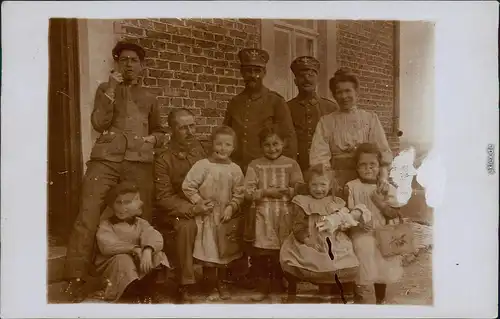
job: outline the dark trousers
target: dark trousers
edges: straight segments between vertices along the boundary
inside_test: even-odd
[[[120,162],[100,161],[94,161],[92,160],[87,163],[87,170],[84,177],[82,185],[80,203],[80,209],[73,227],[68,246],[65,269],[66,279],[87,277],[89,268],[93,260],[95,243],[95,236],[103,213],[107,206],[106,200],[110,190],[121,181],[126,180],[134,182],[139,188],[141,199],[144,202],[142,218],[151,221],[152,208],[153,178],[152,163],[147,163],[124,161]]]
[[[194,245],[197,233],[197,227],[195,219],[181,219],[173,218],[169,221],[175,232],[175,260],[176,264],[178,281],[180,285],[186,285],[195,284],[196,282],[194,270],[194,266],[193,255]]]

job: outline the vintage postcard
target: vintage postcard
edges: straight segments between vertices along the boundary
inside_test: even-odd
[[[486,82],[496,81],[495,59],[476,50],[468,58],[476,60],[475,69],[458,59],[454,75],[445,60],[461,53],[439,31],[439,14],[411,14],[419,5],[393,2],[398,14],[383,14],[389,3],[308,3],[246,2],[121,3],[60,5],[60,11],[36,13],[37,28],[44,28],[43,48],[45,80],[36,88],[48,103],[37,98],[38,107],[24,104],[15,122],[40,121],[46,129],[44,136],[9,133],[8,147],[30,145],[35,138],[44,139],[45,152],[24,150],[44,173],[43,207],[31,207],[27,197],[24,224],[37,214],[38,232],[28,237],[47,253],[24,267],[46,269],[37,279],[44,295],[38,296],[42,315],[89,316],[105,314],[90,311],[111,305],[122,316],[173,316],[190,316],[199,310],[208,316],[330,316],[333,310],[342,317],[395,316],[399,317],[436,315],[439,307],[444,315],[494,316],[496,287],[479,285],[497,281],[495,267],[486,268],[485,255],[494,256],[495,202],[498,122],[489,108],[498,111],[498,87],[487,84],[482,88],[490,95],[477,98],[475,74]],[[445,86],[458,76],[468,80],[470,91],[457,91]],[[474,302],[481,297],[482,312],[464,312],[461,304]],[[456,99],[477,100],[468,112],[452,106]],[[468,4],[456,10],[483,13],[495,7]],[[2,271],[2,296],[17,290]],[[8,82],[2,88],[20,95],[30,93]],[[324,15],[322,5],[345,10],[333,16]],[[3,250],[22,254],[11,241],[4,242]],[[16,162],[3,160],[6,170],[17,171]],[[300,7],[316,7],[316,13],[300,14]],[[463,160],[475,146],[475,163]],[[492,13],[484,21],[489,28],[498,16]],[[17,107],[3,98],[3,111]],[[3,229],[14,231],[2,213]],[[19,70],[19,75],[32,76],[36,70]],[[497,50],[484,40],[482,51]],[[20,224],[16,235],[31,233]],[[20,13],[15,3],[7,4],[11,12]],[[11,270],[8,259],[2,258],[2,267]],[[10,306],[8,316],[22,311]],[[483,174],[473,182],[472,170]],[[28,115],[32,108],[44,116]],[[217,13],[214,8],[228,9],[228,13]],[[446,131],[462,130],[457,137]],[[76,15],[72,5],[84,10]],[[452,197],[463,204],[449,204]],[[99,11],[99,4],[111,11]],[[443,282],[446,272],[451,283]],[[243,6],[252,11],[243,15]]]

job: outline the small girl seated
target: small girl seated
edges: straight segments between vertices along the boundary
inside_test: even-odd
[[[163,250],[163,236],[145,220],[139,217],[142,213],[142,203],[137,186],[128,182],[121,182],[111,191],[107,202],[113,210],[114,215],[100,223],[96,236],[99,251],[96,257],[95,263],[98,271],[107,282],[104,298],[109,301],[145,303],[152,303],[152,293],[151,289],[154,285],[157,277],[161,271],[165,271],[171,267]]]
[[[203,267],[203,275],[207,281],[205,286],[210,289],[209,300],[222,299],[229,299],[230,295],[223,281],[227,275],[227,268],[230,263],[242,257],[242,253],[239,247],[227,249],[223,247],[235,246],[228,237],[221,238],[220,234],[227,224],[233,222],[236,214],[239,209],[244,197],[244,178],[243,173],[239,166],[231,161],[230,157],[235,147],[236,137],[235,133],[230,127],[221,126],[214,129],[212,133],[212,153],[208,158],[200,160],[194,164],[186,176],[182,186],[183,191],[187,198],[195,205],[200,201],[207,201],[214,208],[203,216],[196,216],[197,232],[194,247],[193,256]]]
[[[342,284],[345,296],[353,297],[354,281],[357,275],[359,262],[354,253],[351,241],[343,231],[359,223],[351,214],[345,206],[345,201],[333,194],[329,196],[334,184],[334,179],[331,171],[325,169],[321,164],[312,168],[309,172],[309,180],[308,185],[309,195],[297,195],[292,199],[294,220],[292,233],[285,241],[280,252],[280,262],[285,275],[289,281],[288,302],[294,302],[296,294],[296,281],[306,281],[319,285],[321,294],[330,295],[337,291],[335,274]],[[327,237],[330,238],[333,260],[330,258]],[[364,213],[365,217],[369,219],[368,212],[362,207],[357,207]],[[363,213],[359,214],[357,209],[355,217],[362,220]]]

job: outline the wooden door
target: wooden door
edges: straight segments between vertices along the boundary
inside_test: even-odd
[[[77,19],[51,19],[49,23],[49,75],[48,128],[48,225],[49,237],[61,244],[65,243],[78,210],[79,204],[79,197],[82,172],[82,162],[80,128],[78,43],[77,24]]]

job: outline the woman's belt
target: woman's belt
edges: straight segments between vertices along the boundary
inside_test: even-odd
[[[352,170],[356,169],[357,164],[356,166],[354,155],[353,153],[339,153],[341,154],[332,155],[332,168],[335,170]]]

